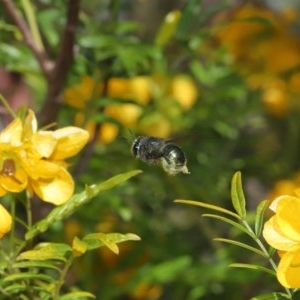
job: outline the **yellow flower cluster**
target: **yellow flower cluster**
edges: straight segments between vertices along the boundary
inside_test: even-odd
[[[277,277],[279,282],[286,288],[299,288],[300,286],[300,224],[299,220],[300,212],[300,188],[295,191],[296,196],[285,195],[277,197],[271,204],[270,209],[276,214],[266,222],[264,226],[263,235],[268,244],[277,249],[280,256],[280,260],[277,271]]]
[[[262,91],[262,100],[267,112],[276,117],[284,117],[292,110],[296,110],[300,111],[300,73],[297,71],[300,66],[300,41],[299,36],[295,34],[293,28],[296,17],[291,17],[291,9],[287,14],[283,12],[282,14],[273,12],[265,7],[247,2],[229,13],[220,17],[221,26],[216,27],[215,35],[221,45],[227,48],[233,59],[236,66],[246,78],[250,88],[260,88]]]
[[[37,129],[37,121],[34,113],[30,109],[24,121],[19,118],[15,118],[0,134],[0,196],[10,193],[18,193],[26,189],[32,194],[34,193],[43,200],[58,205],[64,203],[70,198],[74,190],[74,182],[66,167],[64,160],[77,154],[87,142],[89,138],[88,132],[82,129],[75,127],[67,127],[53,131],[45,131]]]
[[[168,136],[171,130],[171,126],[166,111],[169,113],[174,111],[174,104],[180,107],[182,111],[188,111],[194,104],[198,96],[198,91],[196,85],[190,77],[183,75],[178,75],[171,79],[157,75],[152,77],[146,76],[138,76],[131,78],[112,78],[108,81],[106,89],[106,95],[103,95],[104,87],[102,82],[97,82],[92,78],[88,76],[84,76],[79,84],[72,86],[65,91],[65,102],[69,105],[83,111],[77,115],[75,121],[77,124],[83,121],[86,114],[84,110],[88,110],[92,100],[98,99],[105,96],[121,100],[130,100],[135,102],[129,103],[122,103],[107,105],[104,109],[103,113],[108,117],[116,120],[125,127],[131,127],[141,121],[140,127],[149,135],[155,129],[156,135],[163,137]],[[114,140],[118,133],[118,127],[112,123],[106,122],[101,125],[101,130],[98,139],[101,143],[108,143]],[[141,120],[144,111],[144,107],[154,99],[159,99],[159,107],[153,114],[149,113]],[[94,121],[88,121],[85,125],[87,129],[93,136],[95,125]],[[159,125],[159,130],[156,126]]]

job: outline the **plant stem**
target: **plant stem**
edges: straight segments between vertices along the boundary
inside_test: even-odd
[[[16,115],[12,108],[11,108],[9,104],[3,95],[0,92],[0,100],[4,106],[7,110],[9,114],[10,114],[13,119],[17,118],[16,117]]]
[[[75,257],[71,254],[60,274],[60,276],[57,282],[55,290],[53,296],[52,300],[58,300],[59,298],[60,290],[65,281],[66,276],[72,264],[74,258]]]
[[[242,222],[245,227],[251,232],[253,233],[253,238],[255,242],[256,242],[259,247],[266,255],[267,256],[270,263],[275,272],[277,271],[277,266],[273,259],[270,255],[268,251],[262,242],[256,235],[246,220],[244,219]],[[292,297],[291,291],[289,289],[284,287],[285,290],[289,297]]]

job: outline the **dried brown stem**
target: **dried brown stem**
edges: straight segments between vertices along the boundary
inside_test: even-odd
[[[68,0],[67,15],[67,19],[66,24],[61,40],[59,54],[50,78],[48,88],[48,92],[43,106],[40,113],[40,118],[43,125],[51,123],[56,121],[60,108],[62,104],[62,93],[67,77],[67,76],[72,64],[74,55],[74,47],[76,28],[78,23],[78,19],[80,7],[80,0]]]

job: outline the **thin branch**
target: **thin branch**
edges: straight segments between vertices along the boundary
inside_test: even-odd
[[[55,63],[55,66],[51,75],[48,92],[43,106],[40,113],[41,121],[43,125],[56,121],[58,113],[62,103],[62,93],[67,77],[67,76],[72,64],[74,56],[74,51],[75,35],[79,17],[80,5],[81,0],[68,0],[67,15],[67,19],[64,31],[62,35],[60,44],[61,46],[59,52],[58,57]]]
[[[40,65],[41,68],[47,80],[48,78],[49,80],[52,66],[52,65],[51,61],[49,61],[45,52],[43,49],[39,49],[38,45],[36,44],[26,23],[23,17],[19,14],[17,9],[13,1],[9,0],[2,0],[8,14],[22,33],[23,39],[24,41],[32,51]]]

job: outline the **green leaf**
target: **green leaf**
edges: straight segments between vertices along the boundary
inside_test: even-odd
[[[23,259],[32,260],[53,260],[66,261],[66,258],[67,254],[71,253],[72,249],[69,245],[61,243],[41,243],[36,246],[34,250],[29,250],[21,253],[17,258],[17,260],[25,260]]]
[[[75,300],[80,299],[91,298],[95,299],[97,297],[91,293],[83,291],[76,291],[64,295],[60,297],[59,296],[59,300]]]
[[[292,299],[289,295],[281,293],[273,292],[274,293],[265,294],[257,296],[254,297],[249,300],[277,300],[288,299]]]
[[[232,179],[231,190],[231,197],[233,205],[235,209],[239,216],[243,219],[245,219],[246,215],[246,204],[242,186],[241,173],[242,172],[236,172],[233,177]]]
[[[265,253],[258,249],[243,243],[236,241],[228,239],[220,238],[214,238],[215,241],[218,241],[227,243],[235,245],[240,247],[245,248],[249,250],[266,258],[269,258],[269,255],[265,254]]]
[[[140,170],[135,170],[129,172],[117,175],[107,180],[96,185],[87,186],[85,190],[78,194],[73,195],[66,203],[59,206],[55,208],[50,212],[46,218],[38,222],[26,233],[25,238],[27,240],[31,239],[40,233],[45,231],[56,221],[63,219],[71,214],[82,205],[88,202],[97,195],[102,192],[110,189],[119,184],[140,173]]]
[[[56,282],[56,279],[48,275],[35,273],[25,272],[27,273],[23,272],[22,273],[18,273],[5,276],[5,277],[3,280],[3,282],[8,282],[12,281],[13,282],[19,280],[30,280],[35,279],[45,281],[52,283]]]
[[[189,31],[197,16],[202,8],[202,0],[190,0],[189,2],[188,0],[183,10],[182,17],[178,26],[178,28],[177,33],[178,37],[182,37],[188,34]]]
[[[205,208],[206,208],[220,212],[226,214],[230,215],[240,220],[242,220],[240,216],[232,212],[221,207],[209,204],[202,202],[190,200],[175,199],[174,202],[198,206]]]
[[[86,252],[87,248],[87,244],[83,241],[76,237],[73,240],[72,247],[73,251],[73,255],[76,257],[78,257],[82,255]]]
[[[265,200],[261,202],[259,202],[261,203],[257,206],[255,218],[255,233],[258,238],[261,234],[263,226],[264,216],[265,211],[268,206],[269,206],[270,202],[271,201]]]
[[[166,45],[172,38],[173,37],[176,30],[181,17],[181,13],[179,10],[175,10],[168,13],[165,18],[159,29],[157,34],[155,38],[155,44],[162,47]]]
[[[263,267],[256,265],[240,263],[233,263],[235,264],[230,264],[229,267],[242,268],[251,269],[265,272],[274,276],[276,276],[276,272],[273,270]]]
[[[218,219],[224,222],[228,223],[234,227],[244,232],[250,236],[251,238],[255,239],[256,237],[253,233],[246,228],[240,224],[225,217],[217,215],[211,214],[205,214],[201,215],[204,217],[208,217]]]
[[[6,287],[3,288],[3,291],[11,294],[14,293],[21,293],[19,292],[24,291],[29,288],[24,284],[20,284],[16,283],[14,284],[10,284]]]
[[[17,262],[11,266],[15,269],[20,268],[31,268],[46,269],[50,269],[55,270],[59,272],[61,271],[61,269],[55,265],[53,261],[52,262],[40,261],[35,261],[32,260],[28,261],[23,261]]]
[[[116,244],[119,243],[131,240],[136,241],[136,240],[140,240],[140,237],[134,234],[130,233],[125,234],[115,233],[110,233],[106,234],[102,233],[93,233],[86,235],[83,239],[83,241],[87,244],[88,250],[90,250],[98,248],[103,246],[107,246],[111,251],[117,254],[119,253],[119,250]]]
[[[165,283],[169,282],[182,275],[187,269],[191,269],[193,264],[192,260],[190,256],[180,256],[182,257],[171,258],[163,262],[156,265],[151,264],[147,264],[140,268],[138,272],[139,272],[139,276],[148,282]]]
[[[28,293],[28,284],[9,283],[9,284],[7,287],[3,288],[3,290],[11,295],[14,294],[19,294],[23,291],[27,291]],[[33,295],[34,291],[38,292],[35,294],[42,292],[44,296],[40,298],[43,299],[51,299],[50,296],[50,292],[45,286],[45,282],[43,282],[43,287],[37,286],[33,284],[30,285],[30,290]],[[47,284],[50,286],[54,286],[54,284],[52,283]],[[36,281],[40,283],[39,279],[38,281],[37,279]],[[15,299],[21,299],[19,297]],[[25,298],[23,299],[27,299],[29,298]],[[46,296],[47,293],[47,297],[45,297]]]

